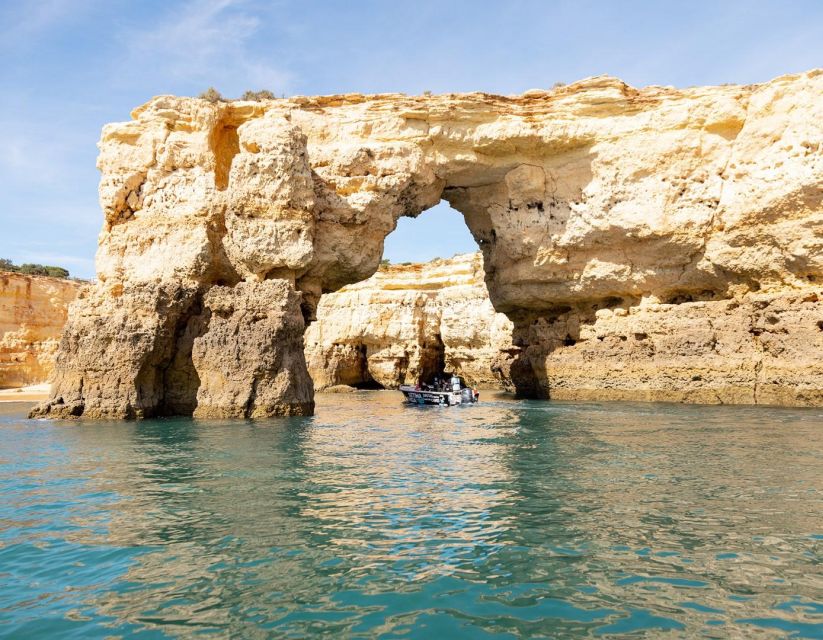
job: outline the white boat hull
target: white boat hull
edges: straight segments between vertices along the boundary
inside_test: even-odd
[[[419,405],[429,405],[450,406],[468,403],[476,402],[473,393],[470,389],[465,389],[461,391],[436,391],[420,390],[415,387],[406,385],[401,385],[400,389],[409,403]]]

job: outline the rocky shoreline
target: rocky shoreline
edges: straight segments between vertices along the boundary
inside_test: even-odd
[[[513,390],[511,367],[516,358],[531,358],[536,366],[544,362],[547,386],[556,400],[645,400],[723,404],[818,405],[819,399],[820,352],[814,348],[814,330],[819,330],[818,307],[823,291],[781,296],[748,295],[737,300],[625,304],[587,314],[585,309],[565,312],[551,321],[536,325],[525,354],[512,343],[513,323],[492,308],[483,278],[482,255],[471,254],[419,264],[385,266],[367,280],[323,297],[317,311],[317,319],[306,329],[304,353],[315,391],[339,392],[359,388],[393,388],[428,377],[441,370],[454,371],[478,388]],[[38,345],[18,359],[21,364],[36,356],[41,372],[52,370],[61,310],[65,312],[65,299],[51,298],[56,310],[38,309],[40,316],[57,318],[49,330],[54,348],[47,350]],[[0,390],[0,401],[42,401],[48,397],[48,384]],[[227,393],[225,377],[213,382],[215,396]],[[196,411],[201,416],[224,412],[220,407]],[[209,361],[207,352],[200,355],[199,363]],[[10,333],[19,336],[23,326]]]

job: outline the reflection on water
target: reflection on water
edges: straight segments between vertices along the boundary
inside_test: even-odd
[[[629,632],[656,637],[668,629],[677,637],[823,637],[823,410],[648,405],[513,402],[501,394],[473,407],[405,408],[391,391],[318,397],[317,417],[258,421],[206,422],[172,419],[123,424],[34,422],[23,419],[24,405],[0,408],[0,636],[185,637],[211,632],[219,636],[482,637],[622,635]]]

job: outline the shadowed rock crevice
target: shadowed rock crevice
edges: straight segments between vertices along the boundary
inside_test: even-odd
[[[440,333],[434,333],[433,335],[427,336],[424,342],[420,371],[418,380],[425,382],[430,380],[437,376],[442,377],[446,370],[445,353],[445,347]]]
[[[239,152],[240,148],[237,127],[222,123],[215,127],[210,137],[210,146],[214,155],[214,182],[217,189],[222,191],[228,187],[232,161]]]
[[[164,394],[160,411],[162,415],[171,416],[178,415],[189,416],[193,414],[197,406],[197,396],[200,385],[200,378],[192,358],[194,341],[208,331],[208,316],[203,313],[201,296],[180,320],[176,335],[176,351],[164,373],[163,380]]]

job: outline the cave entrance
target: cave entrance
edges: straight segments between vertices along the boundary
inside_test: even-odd
[[[351,386],[357,389],[364,390],[383,390],[385,387],[374,379],[369,371],[368,360],[368,349],[366,344],[361,344],[356,346],[356,350],[359,362],[359,372],[358,379],[352,382]]]
[[[436,377],[442,378],[446,372],[445,353],[445,345],[440,334],[438,333],[428,337],[424,343],[421,361],[419,381],[429,383]]]
[[[357,364],[351,369],[357,372],[346,380],[339,376],[334,381],[338,384],[347,384],[358,389],[369,390],[396,389],[402,384],[416,384],[420,382],[430,383],[435,377],[443,377],[446,372],[446,347],[439,332],[433,332],[422,337],[420,344],[388,343],[369,346],[362,344],[354,347]]]

